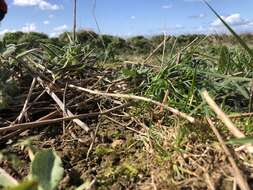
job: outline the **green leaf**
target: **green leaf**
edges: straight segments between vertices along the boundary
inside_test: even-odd
[[[133,77],[133,78],[137,76],[137,71],[134,69],[130,69],[124,68],[126,69],[122,69],[122,72],[125,77]]]
[[[2,55],[4,58],[8,58],[9,57],[15,53],[17,48],[16,47],[15,45],[12,45],[10,46],[4,51]]]
[[[21,53],[16,56],[16,60],[17,59],[21,58],[29,54],[38,50],[38,48],[33,48],[35,49],[28,50]]]
[[[227,144],[237,144],[242,145],[250,143],[253,143],[253,137],[244,137],[246,138],[242,138],[232,139],[228,141],[227,140]]]
[[[225,72],[226,71],[228,71],[228,69],[230,65],[229,66],[230,62],[229,51],[227,47],[226,46],[222,46],[220,51],[219,66],[219,70],[221,70]]]
[[[18,185],[18,182],[4,170],[1,168],[0,169],[0,187],[6,187],[4,188],[11,187]]]
[[[239,91],[241,95],[245,97],[247,99],[251,98],[250,97],[250,96],[245,87],[241,85],[240,86],[237,82],[233,82],[235,86],[236,86],[238,91]]]
[[[211,10],[220,20],[231,33],[236,39],[244,49],[248,52],[251,57],[252,59],[253,57],[253,52],[249,47],[236,32],[232,29],[220,15],[216,12],[206,0],[203,0],[204,2]]]
[[[75,189],[76,190],[85,190],[89,187],[89,183],[86,182],[84,183]]]
[[[36,181],[25,181],[16,186],[12,188],[7,189],[9,190],[37,190],[38,184]]]
[[[39,190],[51,190],[55,189],[62,178],[63,176],[63,169],[61,160],[56,154],[54,150],[48,149],[50,150],[43,150],[37,153],[35,156],[34,160],[32,161],[30,175],[31,176],[33,180],[37,180],[39,184]]]
[[[76,190],[82,190],[95,189],[93,188],[96,183],[96,179],[94,179],[94,180],[90,182],[88,181],[84,183],[75,189]]]

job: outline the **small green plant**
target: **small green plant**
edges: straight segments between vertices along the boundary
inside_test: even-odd
[[[30,172],[28,176],[21,182],[20,183],[3,170],[1,168],[0,173],[0,187],[2,186],[3,188],[11,190],[53,190],[57,188],[58,184],[62,178],[63,176],[63,169],[61,160],[54,150],[50,149],[48,150],[43,150],[36,153],[34,158],[31,163],[30,168]]]
[[[235,145],[235,144],[239,145],[243,145],[251,143],[253,143],[253,137],[245,137],[243,138],[231,139],[226,143],[229,144]]]

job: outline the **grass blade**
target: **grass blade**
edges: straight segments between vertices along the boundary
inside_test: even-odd
[[[211,10],[220,20],[225,26],[232,34],[244,49],[248,52],[252,59],[253,59],[253,52],[249,47],[236,32],[232,29],[220,15],[216,12],[206,0],[203,0],[204,2]]]
[[[253,137],[244,137],[246,138],[242,138],[232,139],[227,142],[227,144],[233,144],[231,145],[237,144],[242,145],[250,143],[253,143]]]

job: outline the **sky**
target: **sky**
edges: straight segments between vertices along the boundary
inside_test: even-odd
[[[110,34],[125,37],[139,35],[152,35],[164,33],[172,35],[176,35],[194,33],[223,33],[227,31],[218,19],[214,15],[201,0],[96,0],[96,5],[94,0],[77,0],[77,28],[80,29],[92,30],[104,34]],[[45,33],[52,37],[54,37],[65,31],[70,31],[72,27],[72,7],[73,0],[7,0],[8,6],[8,13],[0,25],[0,35],[6,32],[11,32],[18,31],[29,32],[33,31]],[[252,12],[253,6],[253,0],[209,0],[209,4],[238,32],[253,32],[253,16]]]

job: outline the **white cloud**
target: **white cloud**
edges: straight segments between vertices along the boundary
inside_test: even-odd
[[[226,17],[227,16],[221,16],[224,21],[228,24],[232,26],[237,26],[246,25],[250,22],[244,19],[240,17],[242,16],[238,13],[234,13],[236,14],[232,14]],[[223,23],[218,19],[217,19],[211,23],[211,26],[214,27],[218,27],[223,26]]]
[[[133,20],[137,18],[135,16],[131,16],[131,17],[129,18]]]
[[[170,3],[169,5],[163,5],[162,8],[165,9],[169,9],[173,7]]]
[[[50,21],[46,20],[42,22],[44,23],[42,24],[46,25],[50,24]]]
[[[65,24],[57,27],[56,27],[53,29],[55,32],[64,31],[67,29],[67,25]]]
[[[37,30],[36,24],[34,23],[28,23],[24,26],[23,26],[21,30],[24,32],[32,32]]]
[[[253,30],[253,20],[249,20],[242,18],[240,14],[239,13],[235,13],[227,16],[221,16],[224,21],[232,27],[235,31],[239,33],[248,32],[252,32]],[[208,34],[213,33],[229,33],[229,32],[222,22],[218,19],[216,19],[208,25],[200,27],[196,30],[194,28],[193,32],[199,32]]]
[[[39,8],[43,10],[58,10],[62,8],[63,7],[56,4],[51,4],[45,1],[41,1],[39,5]]]
[[[45,0],[14,0],[13,4],[17,6],[37,6],[42,10],[58,10],[63,8],[62,5],[52,4],[48,2]]]
[[[42,0],[14,0],[13,4],[19,6],[34,6],[38,5],[41,1]]]
[[[59,26],[54,28],[52,33],[50,33],[50,37],[55,37],[62,33],[66,31],[68,27],[65,23],[64,25]]]

